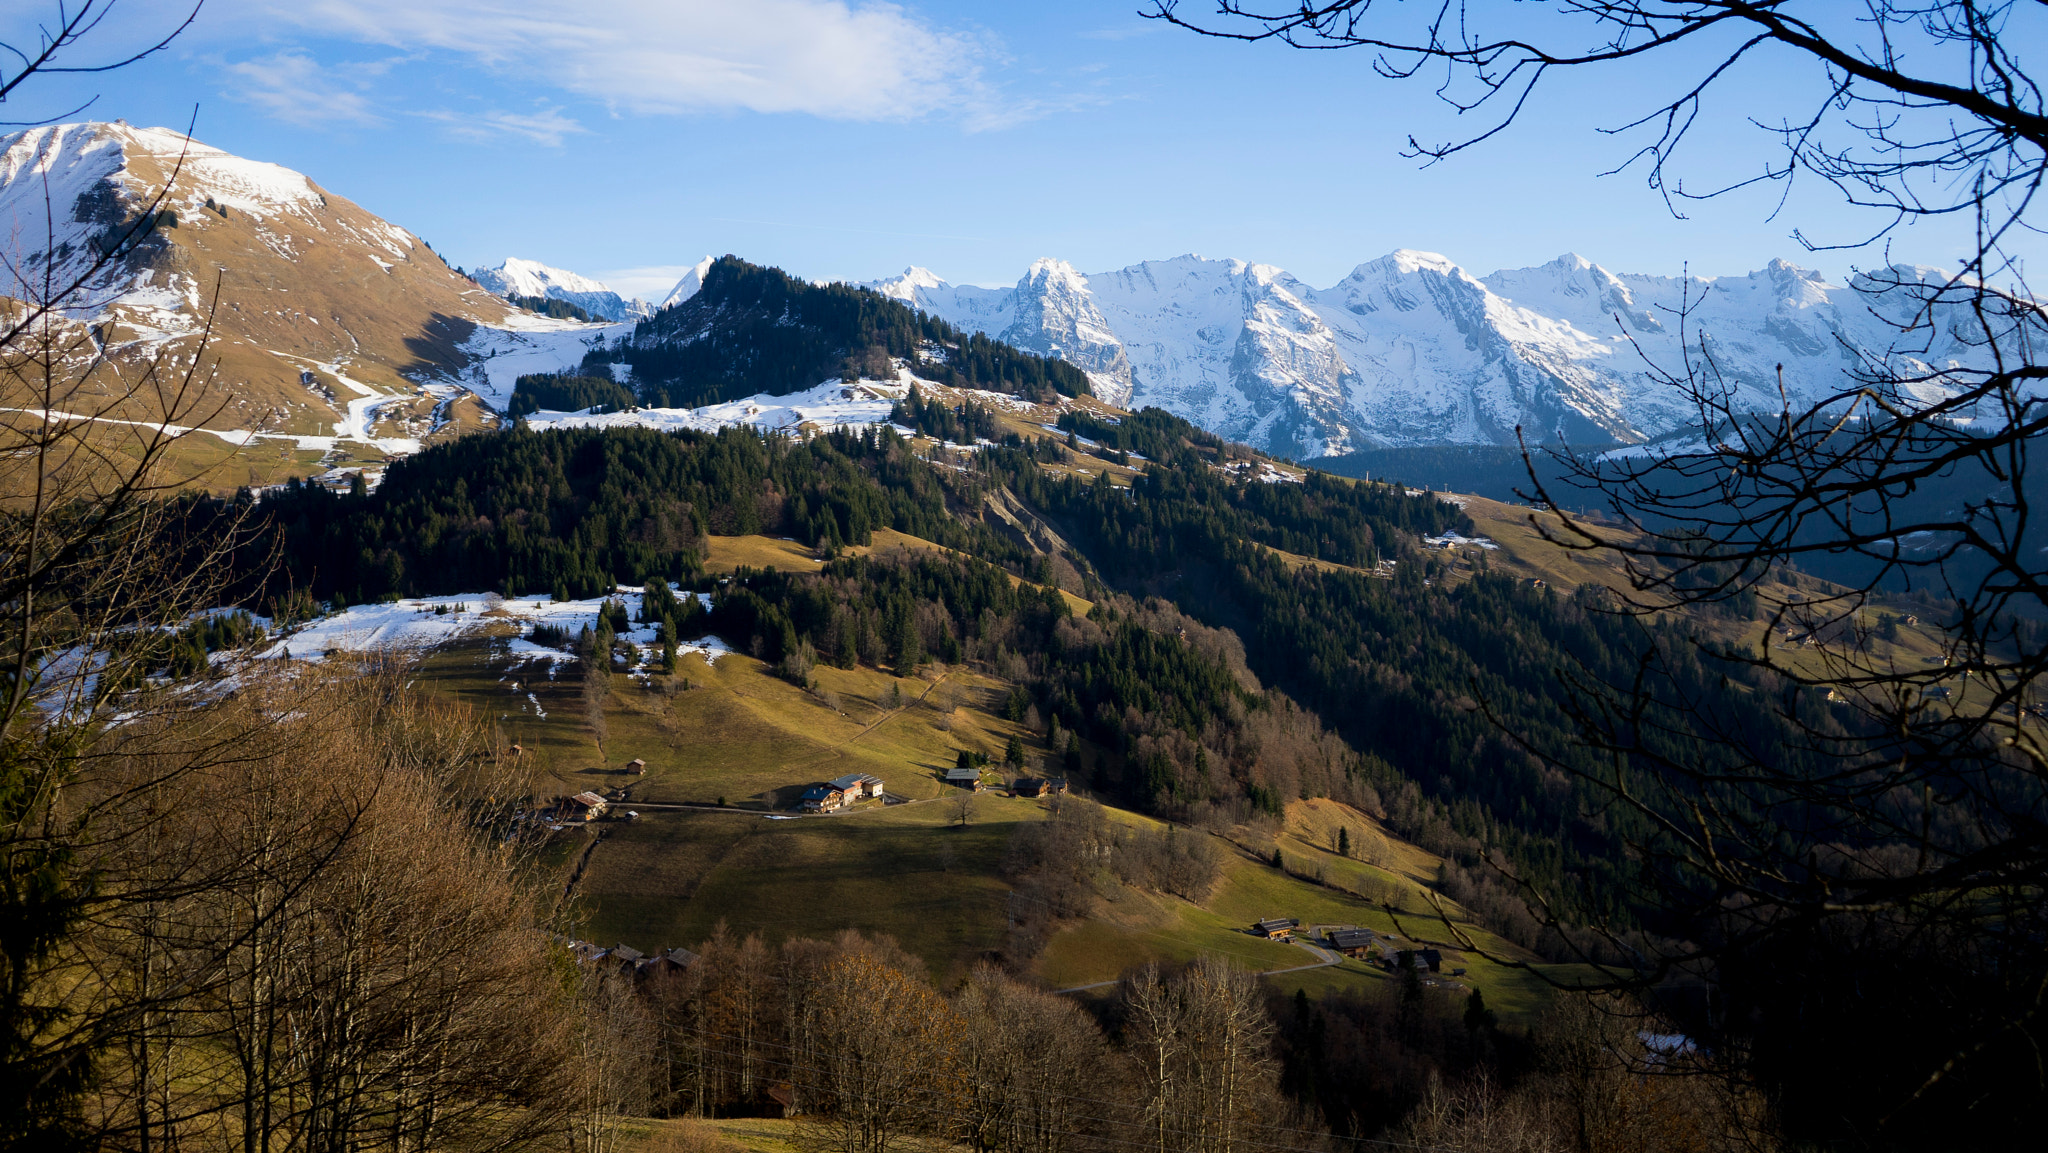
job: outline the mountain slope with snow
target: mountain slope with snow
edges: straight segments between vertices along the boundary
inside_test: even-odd
[[[1923,335],[1902,338],[1899,327],[1940,273],[1902,266],[1879,274],[1884,283],[1909,286],[1880,293],[1868,276],[1843,287],[1781,261],[1746,277],[1686,279],[1614,273],[1573,254],[1541,266],[1477,277],[1437,254],[1403,250],[1360,265],[1338,284],[1319,290],[1272,266],[1188,256],[1084,275],[1063,262],[1041,259],[1007,290],[953,285],[920,267],[869,286],[970,330],[982,330],[1026,349],[1063,357],[1088,372],[1099,394],[1128,407],[1158,406],[1268,452],[1306,458],[1386,446],[1514,443],[1517,427],[1534,439],[1588,444],[1642,441],[1692,426],[1699,415],[1652,371],[1705,367],[1700,342],[1739,409],[1777,410],[1779,364],[1792,402],[1818,401],[1851,385],[1847,372],[1862,358],[1883,359],[1909,372],[1981,361],[1953,324],[1941,323],[1933,348],[1919,348]]]
[[[703,286],[705,277],[715,262],[714,256],[706,255],[694,264],[658,304],[657,310],[670,308],[685,302],[695,295]]]
[[[521,258],[509,258],[499,266],[474,272],[476,281],[490,291],[504,297],[536,297],[561,300],[576,305],[593,316],[616,322],[634,321],[652,315],[655,308],[644,300],[625,298],[601,282],[570,272]]]
[[[0,278],[0,296],[34,299],[46,270],[61,281],[88,273],[101,252],[112,251],[81,294],[62,302],[66,322],[77,327],[74,387],[56,408],[117,422],[163,420],[154,389],[131,390],[150,364],[198,365],[207,396],[177,423],[213,430],[274,470],[304,473],[341,459],[366,460],[417,449],[424,440],[494,423],[467,383],[491,387],[488,361],[505,354],[553,369],[579,358],[588,333],[606,329],[542,318],[516,309],[451,269],[422,240],[286,168],[238,157],[170,131],[114,123],[60,124],[0,137],[0,232],[19,255]],[[162,212],[153,230],[134,229],[159,194]],[[254,461],[224,482],[237,483],[258,471]],[[0,407],[24,407],[18,399],[0,398]]]

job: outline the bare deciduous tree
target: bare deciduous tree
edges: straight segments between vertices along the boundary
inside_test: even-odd
[[[1126,1015],[1125,1044],[1139,1064],[1150,1143],[1160,1153],[1231,1153],[1260,1145],[1259,1129],[1279,1110],[1278,1071],[1270,1049],[1273,1027],[1255,976],[1208,955],[1183,972],[1169,977],[1150,965],[1127,978],[1119,992]]]
[[[1960,267],[1944,272],[1884,268],[1857,282],[1871,311],[1894,327],[1889,347],[1843,345],[1840,387],[1757,411],[1758,383],[1737,381],[1683,307],[1683,363],[1647,365],[1648,375],[1693,408],[1697,440],[1631,458],[1555,459],[1573,493],[1529,473],[1539,505],[1605,506],[1601,523],[1560,514],[1541,519],[1552,541],[1618,561],[1626,589],[1592,605],[1644,623],[1642,659],[1619,680],[1576,667],[1578,747],[1530,750],[1606,795],[1640,875],[1639,912],[1656,932],[1608,920],[1561,891],[1524,890],[1551,929],[1599,924],[1616,981],[1651,986],[1681,971],[1708,982],[1714,1008],[1696,1019],[1779,1093],[1796,1132],[1825,1139],[1954,1140],[1960,1118],[1986,1143],[2017,1133],[2045,1085],[2038,1058],[2048,995],[2048,748],[2039,725],[2048,652],[2048,551],[2032,517],[2031,451],[2048,426],[2048,314],[2027,287],[2020,256],[2041,234],[2036,199],[2048,166],[2048,111],[2028,54],[2045,42],[2043,6],[1954,0],[1686,0],[1567,0],[1541,5],[1410,6],[1347,0],[1274,5],[1222,0],[1212,20],[1159,0],[1151,15],[1216,35],[1364,52],[1385,78],[1431,76],[1451,110],[1479,118],[1479,129],[1444,143],[1409,142],[1412,156],[1438,162],[1512,128],[1552,72],[1661,65],[1673,79],[1670,99],[1622,114],[1617,132],[1642,134],[1623,166],[1639,163],[1670,208],[1762,182],[1826,181],[1847,211],[1793,235],[1811,248],[1864,246],[1916,221],[1968,235]],[[1760,125],[1771,153],[1759,172],[1688,191],[1678,165],[1712,160],[1683,146],[1734,85],[1754,96],[1748,67],[1770,67],[1801,103]],[[1899,1009],[1879,1029],[1879,1004]]]

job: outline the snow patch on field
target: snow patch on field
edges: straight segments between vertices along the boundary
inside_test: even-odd
[[[614,413],[570,413],[541,410],[525,418],[533,428],[607,428],[638,427],[709,432],[728,425],[749,425],[763,430],[793,432],[806,428],[824,430],[885,423],[893,403],[908,392],[908,381],[883,382],[864,380],[849,383],[833,379],[802,392],[776,396],[763,394],[693,409],[646,408]]]
[[[544,595],[505,599],[486,593],[408,598],[389,603],[355,606],[308,623],[281,637],[258,655],[267,658],[287,658],[317,663],[336,652],[423,652],[462,639],[500,634],[508,623],[520,631],[508,640],[506,651],[518,661],[574,662],[577,656],[530,640],[536,626],[544,624],[573,632],[595,625],[607,599],[619,601],[637,622],[643,596],[642,589],[619,586],[611,597],[557,601]],[[630,631],[619,634],[618,641],[635,644],[644,660],[659,658],[659,644],[654,625],[636,623]],[[722,641],[709,637],[678,644],[679,653],[699,653],[709,664],[731,651]],[[682,592],[679,596],[696,595],[708,610],[710,603],[705,595]]]

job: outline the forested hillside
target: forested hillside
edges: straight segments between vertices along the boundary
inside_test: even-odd
[[[698,291],[686,301],[639,323],[624,345],[590,354],[585,370],[600,371],[600,363],[630,363],[643,405],[654,407],[695,407],[760,393],[779,395],[808,388],[832,377],[895,379],[891,358],[907,360],[918,376],[950,385],[1038,395],[1085,395],[1090,391],[1086,375],[1065,361],[1022,352],[979,333],[964,334],[948,324],[871,290],[840,284],[817,285],[728,256],[713,263]]]
[[[1649,637],[1587,601],[1482,572],[1452,588],[1419,537],[1472,526],[1456,506],[1393,486],[1309,474],[1301,484],[1242,480],[1245,452],[1156,409],[1120,419],[1067,415],[1068,442],[1145,466],[1130,486],[1116,485],[1058,438],[1009,435],[962,466],[937,467],[887,427],[795,440],[732,427],[714,435],[636,430],[526,432],[470,438],[395,464],[375,494],[339,495],[295,484],[260,505],[265,532],[247,551],[252,573],[271,554],[283,559],[251,601],[299,590],[347,602],[485,588],[574,598],[659,578],[714,591],[720,608],[704,620],[735,648],[799,671],[813,662],[913,668],[925,660],[982,662],[1015,678],[1055,754],[1082,739],[1110,752],[1090,783],[1102,796],[1185,822],[1226,821],[1312,795],[1383,805],[1402,832],[1470,866],[1482,890],[1481,852],[1500,848],[1531,878],[1562,881],[1602,913],[1627,912],[1617,820],[1517,742],[1570,757],[1572,701],[1559,670],[1606,678],[1627,676]],[[727,587],[701,578],[705,537],[753,533],[793,537],[827,557],[885,527],[958,550],[954,557],[844,559],[811,573],[743,572]],[[1071,547],[1053,556],[1028,547],[982,512],[996,493],[1036,511]],[[1677,693],[1711,699],[1742,691],[1740,670],[1706,669],[1695,659],[1661,668]],[[1085,619],[1013,578],[1049,585],[1064,573],[1072,589],[1101,603]],[[1529,946],[1541,936],[1511,900],[1474,897]],[[922,401],[905,414],[919,424],[988,418]],[[1290,565],[1276,550],[1329,563],[1320,568]],[[1760,719],[1757,741],[1781,739]]]

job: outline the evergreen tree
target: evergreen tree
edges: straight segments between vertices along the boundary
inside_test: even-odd
[[[891,640],[892,662],[899,677],[913,676],[924,661],[921,638],[914,619],[907,605],[900,606],[894,617]]]
[[[1494,1028],[1498,1016],[1485,1005],[1482,991],[1475,987],[1468,997],[1463,1016],[1465,1027],[1469,1030],[1475,1031]]]

